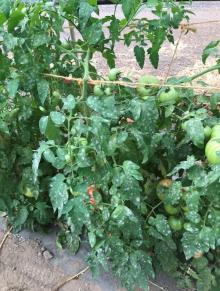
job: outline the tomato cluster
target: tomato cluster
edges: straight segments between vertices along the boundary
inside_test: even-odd
[[[99,97],[110,96],[113,94],[112,86],[108,85],[105,86],[101,84],[96,84],[94,87],[93,91],[94,95]],[[108,76],[108,80],[112,82],[116,81],[120,78],[121,72],[121,70],[117,68],[112,68],[114,69],[110,69]]]
[[[167,190],[171,187],[172,183],[173,183],[171,179],[164,179],[160,181],[157,186],[157,195],[163,204],[163,207],[166,213],[169,215],[168,222],[172,230],[177,231],[178,231],[182,230],[183,226],[183,219],[178,216],[179,215],[181,211],[181,207],[179,205],[175,205],[175,206],[171,204],[166,202],[166,194]]]

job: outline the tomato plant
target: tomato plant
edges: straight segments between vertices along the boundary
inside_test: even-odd
[[[115,13],[103,18],[98,16],[99,10],[96,1],[61,0],[57,6],[42,0],[32,4],[21,1],[3,1],[0,6],[0,210],[8,213],[8,222],[16,233],[25,227],[35,230],[55,223],[59,225],[57,244],[61,247],[67,247],[75,253],[79,248],[82,236],[86,235],[91,248],[88,258],[92,271],[96,274],[100,268],[110,269],[129,291],[139,287],[148,291],[148,279],[153,278],[158,266],[176,278],[180,286],[187,288],[195,285],[198,291],[208,291],[219,282],[220,200],[219,141],[217,135],[220,117],[218,109],[218,93],[211,96],[195,93],[192,89],[176,88],[179,84],[191,81],[205,73],[191,77],[169,78],[161,89],[158,77],[146,75],[140,78],[138,88],[132,85],[136,83],[115,66],[115,44],[122,39],[127,47],[134,43],[134,54],[138,64],[142,68],[147,54],[154,68],[158,65],[160,47],[165,40],[174,42],[173,33],[183,19],[188,19],[188,12],[183,5],[172,1],[113,1],[122,4],[124,19],[118,19]],[[60,35],[67,19],[78,32],[81,37],[74,41],[61,42]],[[110,69],[108,76],[100,75],[93,63],[94,53],[99,53],[107,62]],[[136,14],[143,5],[154,13],[153,19],[136,19]],[[203,62],[219,43],[215,41],[204,50]],[[128,86],[123,86],[115,81],[127,81]],[[204,107],[200,101],[205,99],[208,106]],[[218,65],[208,70],[218,69]]]

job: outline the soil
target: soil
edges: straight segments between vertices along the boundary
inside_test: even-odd
[[[55,242],[56,230],[52,229],[49,233],[45,234],[36,232],[34,233],[25,230],[18,234],[9,234],[0,251],[0,291],[70,291],[126,291],[126,289],[120,287],[120,283],[109,273],[104,272],[97,278],[93,278],[89,270],[78,278],[67,283],[57,290],[56,287],[70,277],[78,273],[86,268],[86,258],[89,248],[87,243],[83,241],[79,252],[75,255],[71,254],[68,250],[57,250]],[[150,282],[151,286],[150,291],[158,291],[160,286],[163,286],[161,290],[168,291],[181,291],[175,286],[175,282],[164,274],[158,274],[155,282]],[[6,232],[6,227],[5,220],[0,220],[0,240],[1,242]]]
[[[55,244],[56,231],[52,230],[49,234],[41,234],[24,231],[17,235],[10,234],[0,251],[0,291],[53,291],[56,286],[69,276],[76,274],[86,267],[85,258],[89,248],[85,242],[75,257],[66,250],[58,251]],[[220,23],[209,24],[196,26],[197,30],[196,33],[190,33],[182,37],[174,63],[171,69],[170,75],[189,75],[202,70],[204,66],[201,61],[201,54],[203,49],[210,41],[220,39]],[[134,61],[133,52],[133,47],[125,48],[121,42],[117,48],[117,64],[122,70],[125,75],[129,75],[136,78],[144,73],[155,73],[163,78],[166,74],[175,47],[167,42],[161,50],[161,56],[159,68],[157,72],[152,67],[147,60],[143,70],[140,70]],[[102,273],[100,277],[95,279],[92,276],[89,270],[77,280],[73,280],[58,290],[65,291],[119,291],[126,290],[119,286],[119,283],[108,273]],[[197,22],[220,19],[220,1],[206,1],[193,3],[193,11],[197,14],[192,16],[192,21]],[[159,274],[156,280],[158,286],[162,286],[162,289],[152,284],[150,290],[155,291],[159,290],[178,291],[173,281],[164,274]],[[220,86],[220,76],[216,73],[212,73],[203,78],[203,80],[214,86]],[[102,73],[107,73],[107,66],[97,55],[94,61]],[[101,10],[101,15],[111,14],[112,10],[112,6],[104,6]],[[0,242],[5,234],[5,227],[4,223],[0,223]],[[62,37],[68,39],[68,33],[66,30]],[[207,65],[215,61],[211,58]],[[121,15],[120,9],[116,12]],[[178,37],[179,30],[175,34]],[[146,13],[142,10],[141,15]]]

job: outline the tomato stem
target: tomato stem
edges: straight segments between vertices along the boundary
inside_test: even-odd
[[[220,70],[220,65],[216,65],[214,66],[213,66],[197,74],[196,74],[189,79],[191,81],[192,81],[210,72],[216,70]]]

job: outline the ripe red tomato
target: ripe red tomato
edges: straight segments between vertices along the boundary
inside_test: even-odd
[[[71,85],[72,81],[70,78],[66,77],[63,81],[65,85],[66,84],[69,85],[70,83]]]

